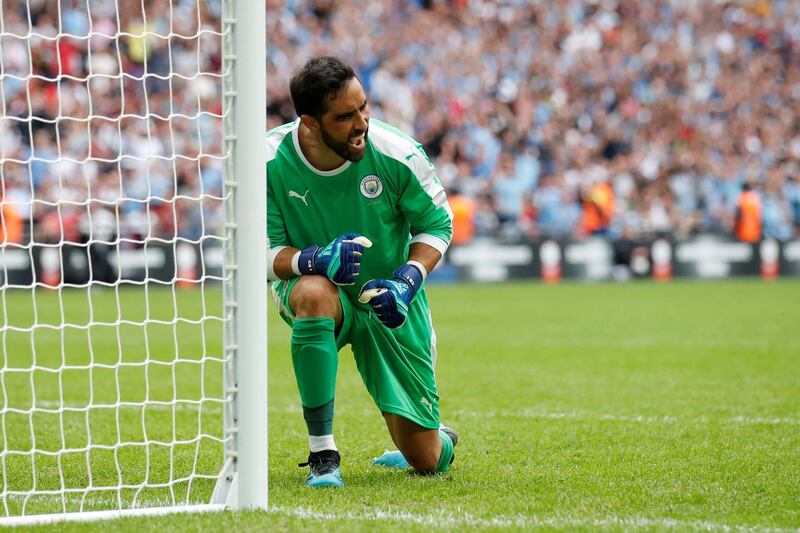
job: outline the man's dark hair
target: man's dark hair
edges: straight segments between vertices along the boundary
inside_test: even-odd
[[[298,116],[306,114],[320,120],[327,110],[328,101],[334,99],[350,80],[356,77],[355,71],[348,65],[337,58],[329,56],[311,58],[304,66],[293,75],[289,84],[292,101]]]

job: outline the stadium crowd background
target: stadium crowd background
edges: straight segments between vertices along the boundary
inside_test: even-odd
[[[355,65],[368,92],[373,116],[391,122],[421,141],[449,191],[459,224],[456,241],[464,242],[475,235],[514,238],[609,236],[646,237],[665,233],[682,236],[698,232],[732,233],[745,184],[758,194],[759,233],[779,239],[790,239],[800,231],[800,5],[794,1],[576,0],[553,2],[461,0],[440,1],[268,0],[268,123],[270,127],[295,119],[286,84],[293,70],[314,54],[337,55]],[[114,3],[74,0],[60,1],[61,33],[76,36],[57,40],[58,3],[30,0],[31,9],[3,7],[1,155],[3,159],[5,239],[25,240],[31,218],[35,240],[49,242],[118,236],[130,238],[178,236],[195,240],[222,227],[220,99],[221,30],[219,3],[188,0],[120,1],[119,28]]]

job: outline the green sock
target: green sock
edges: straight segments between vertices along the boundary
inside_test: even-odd
[[[309,435],[315,436],[332,435],[333,431],[334,405],[333,399],[327,403],[317,407],[311,408],[303,407],[303,415],[307,425]]]
[[[291,347],[292,361],[303,408],[304,417],[310,435],[332,435],[335,385],[338,362],[338,353],[334,335],[335,321],[330,318],[299,318],[294,321],[292,330]]]
[[[442,473],[447,472],[454,456],[454,447],[451,439],[449,435],[443,431],[439,430],[439,436],[442,443],[442,451],[435,471],[438,473]]]

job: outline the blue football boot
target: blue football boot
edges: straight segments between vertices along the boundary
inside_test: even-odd
[[[304,485],[315,488],[322,487],[335,487],[340,488],[344,486],[340,470],[340,455],[338,451],[330,450],[325,450],[318,452],[310,452],[307,463],[300,463],[298,466],[302,467],[309,466],[310,470]]]
[[[390,451],[386,450],[380,457],[374,458],[371,465],[391,468],[404,469],[409,467],[409,464],[402,454],[399,450]]]

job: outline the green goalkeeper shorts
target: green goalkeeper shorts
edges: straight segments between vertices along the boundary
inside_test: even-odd
[[[435,429],[439,428],[439,398],[435,382],[434,369],[436,351],[435,344],[436,340],[424,286],[417,294],[409,307],[408,319],[400,328],[390,329],[382,325],[369,306],[350,299],[343,289],[338,290],[343,312],[343,323],[336,335],[337,350],[351,344],[358,370],[369,393],[380,410],[404,417],[426,428]],[[289,280],[280,280],[273,283],[271,289],[273,298],[282,318],[291,326],[295,317],[289,305],[291,291],[300,277]]]

